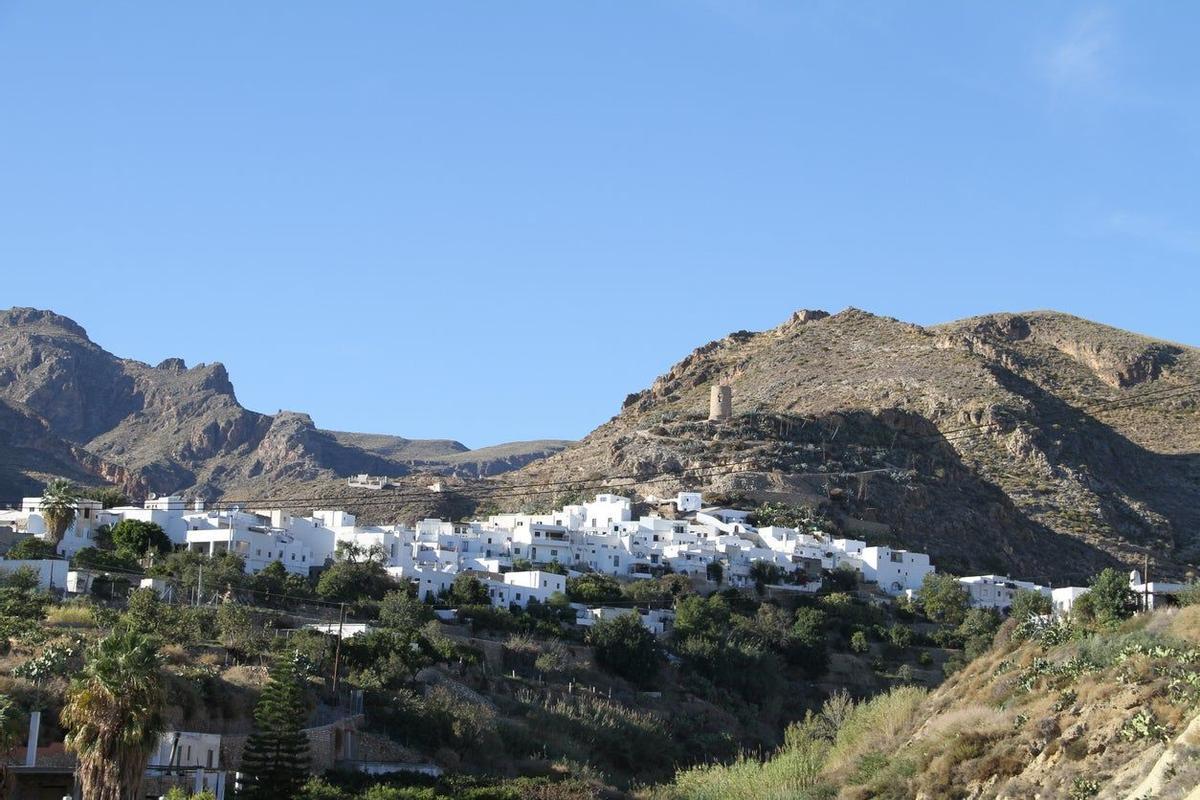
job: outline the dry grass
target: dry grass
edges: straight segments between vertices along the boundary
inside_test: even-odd
[[[47,626],[52,627],[79,628],[95,628],[97,624],[93,609],[90,605],[83,603],[64,603],[50,606],[47,610],[45,621]]]
[[[978,705],[968,705],[955,708],[930,719],[921,730],[920,737],[928,739],[957,736],[962,733],[981,733],[989,736],[1006,730],[1010,730],[1013,726],[1011,715],[990,706]]]
[[[868,752],[883,750],[899,743],[900,738],[910,733],[918,711],[927,694],[924,689],[906,686],[893,689],[857,706],[847,717],[836,737],[827,762],[826,771],[833,772],[849,765]]]
[[[1200,644],[1200,605],[1195,605],[1182,608],[1163,618],[1169,622],[1169,634],[1195,644]]]

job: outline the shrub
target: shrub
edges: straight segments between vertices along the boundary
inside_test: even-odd
[[[589,631],[588,640],[594,649],[597,663],[602,667],[638,685],[647,685],[653,682],[658,671],[659,651],[658,644],[653,635],[642,624],[636,612],[630,612],[609,620],[600,620]]]
[[[169,552],[172,546],[169,538],[158,523],[123,518],[109,529],[109,537],[118,554],[135,559],[141,558],[151,552],[162,553]]]
[[[917,599],[925,614],[933,621],[953,625],[961,624],[967,613],[969,606],[969,594],[955,576],[942,573],[929,573],[925,577],[917,594]]]
[[[1136,596],[1129,587],[1128,581],[1123,574],[1112,568],[1107,568],[1093,578],[1089,592],[1076,600],[1072,611],[1085,621],[1093,622],[1102,627],[1114,627],[1123,620],[1132,616],[1137,606]]]
[[[589,573],[576,578],[569,578],[566,583],[567,595],[570,601],[589,604],[601,604],[608,602],[620,600],[622,596],[621,586],[613,577],[596,573]]]
[[[17,560],[31,560],[52,559],[57,557],[57,547],[51,542],[34,536],[30,536],[20,540],[14,544],[7,554],[7,558]]]

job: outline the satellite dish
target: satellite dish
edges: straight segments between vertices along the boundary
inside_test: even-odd
[[[156,493],[152,492],[148,495],[148,500],[153,500],[157,499],[158,495]]]

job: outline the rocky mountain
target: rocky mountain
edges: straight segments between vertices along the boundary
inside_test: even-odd
[[[1200,556],[1200,351],[1053,312],[990,315],[927,328],[848,308],[838,314],[803,310],[775,329],[757,333],[742,331],[698,348],[643,391],[628,396],[620,413],[574,446],[504,477],[512,486],[555,481],[584,493],[602,485],[662,497],[681,489],[699,488],[744,500],[806,506],[846,535],[929,551],[946,570],[1006,572],[1041,581],[1080,581],[1107,564],[1140,565],[1149,556],[1155,575],[1182,575]],[[720,382],[732,387],[732,418],[708,421],[710,389]],[[514,488],[513,505],[532,502]]]
[[[239,403],[225,368],[219,363],[188,366],[176,357],[154,366],[112,355],[90,340],[85,330],[73,321],[49,311],[15,307],[0,314],[0,495],[9,501],[36,490],[51,476],[64,476],[83,483],[117,483],[137,497],[149,492],[190,492],[217,498],[233,486],[245,491],[319,482],[361,472],[402,477],[415,469],[471,475],[494,474],[560,449],[564,443],[549,441],[514,444],[474,451],[449,440],[417,440],[319,430],[307,414],[286,411],[271,416],[248,410]]]

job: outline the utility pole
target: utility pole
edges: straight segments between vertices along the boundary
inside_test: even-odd
[[[202,579],[203,567],[201,563],[198,567],[197,585],[194,606],[198,606],[201,602],[202,588]]]
[[[337,638],[335,649],[335,655],[333,668],[332,689],[335,699],[337,693],[339,682],[340,655],[342,643],[343,628],[345,617],[345,604],[343,601],[340,605]]]

